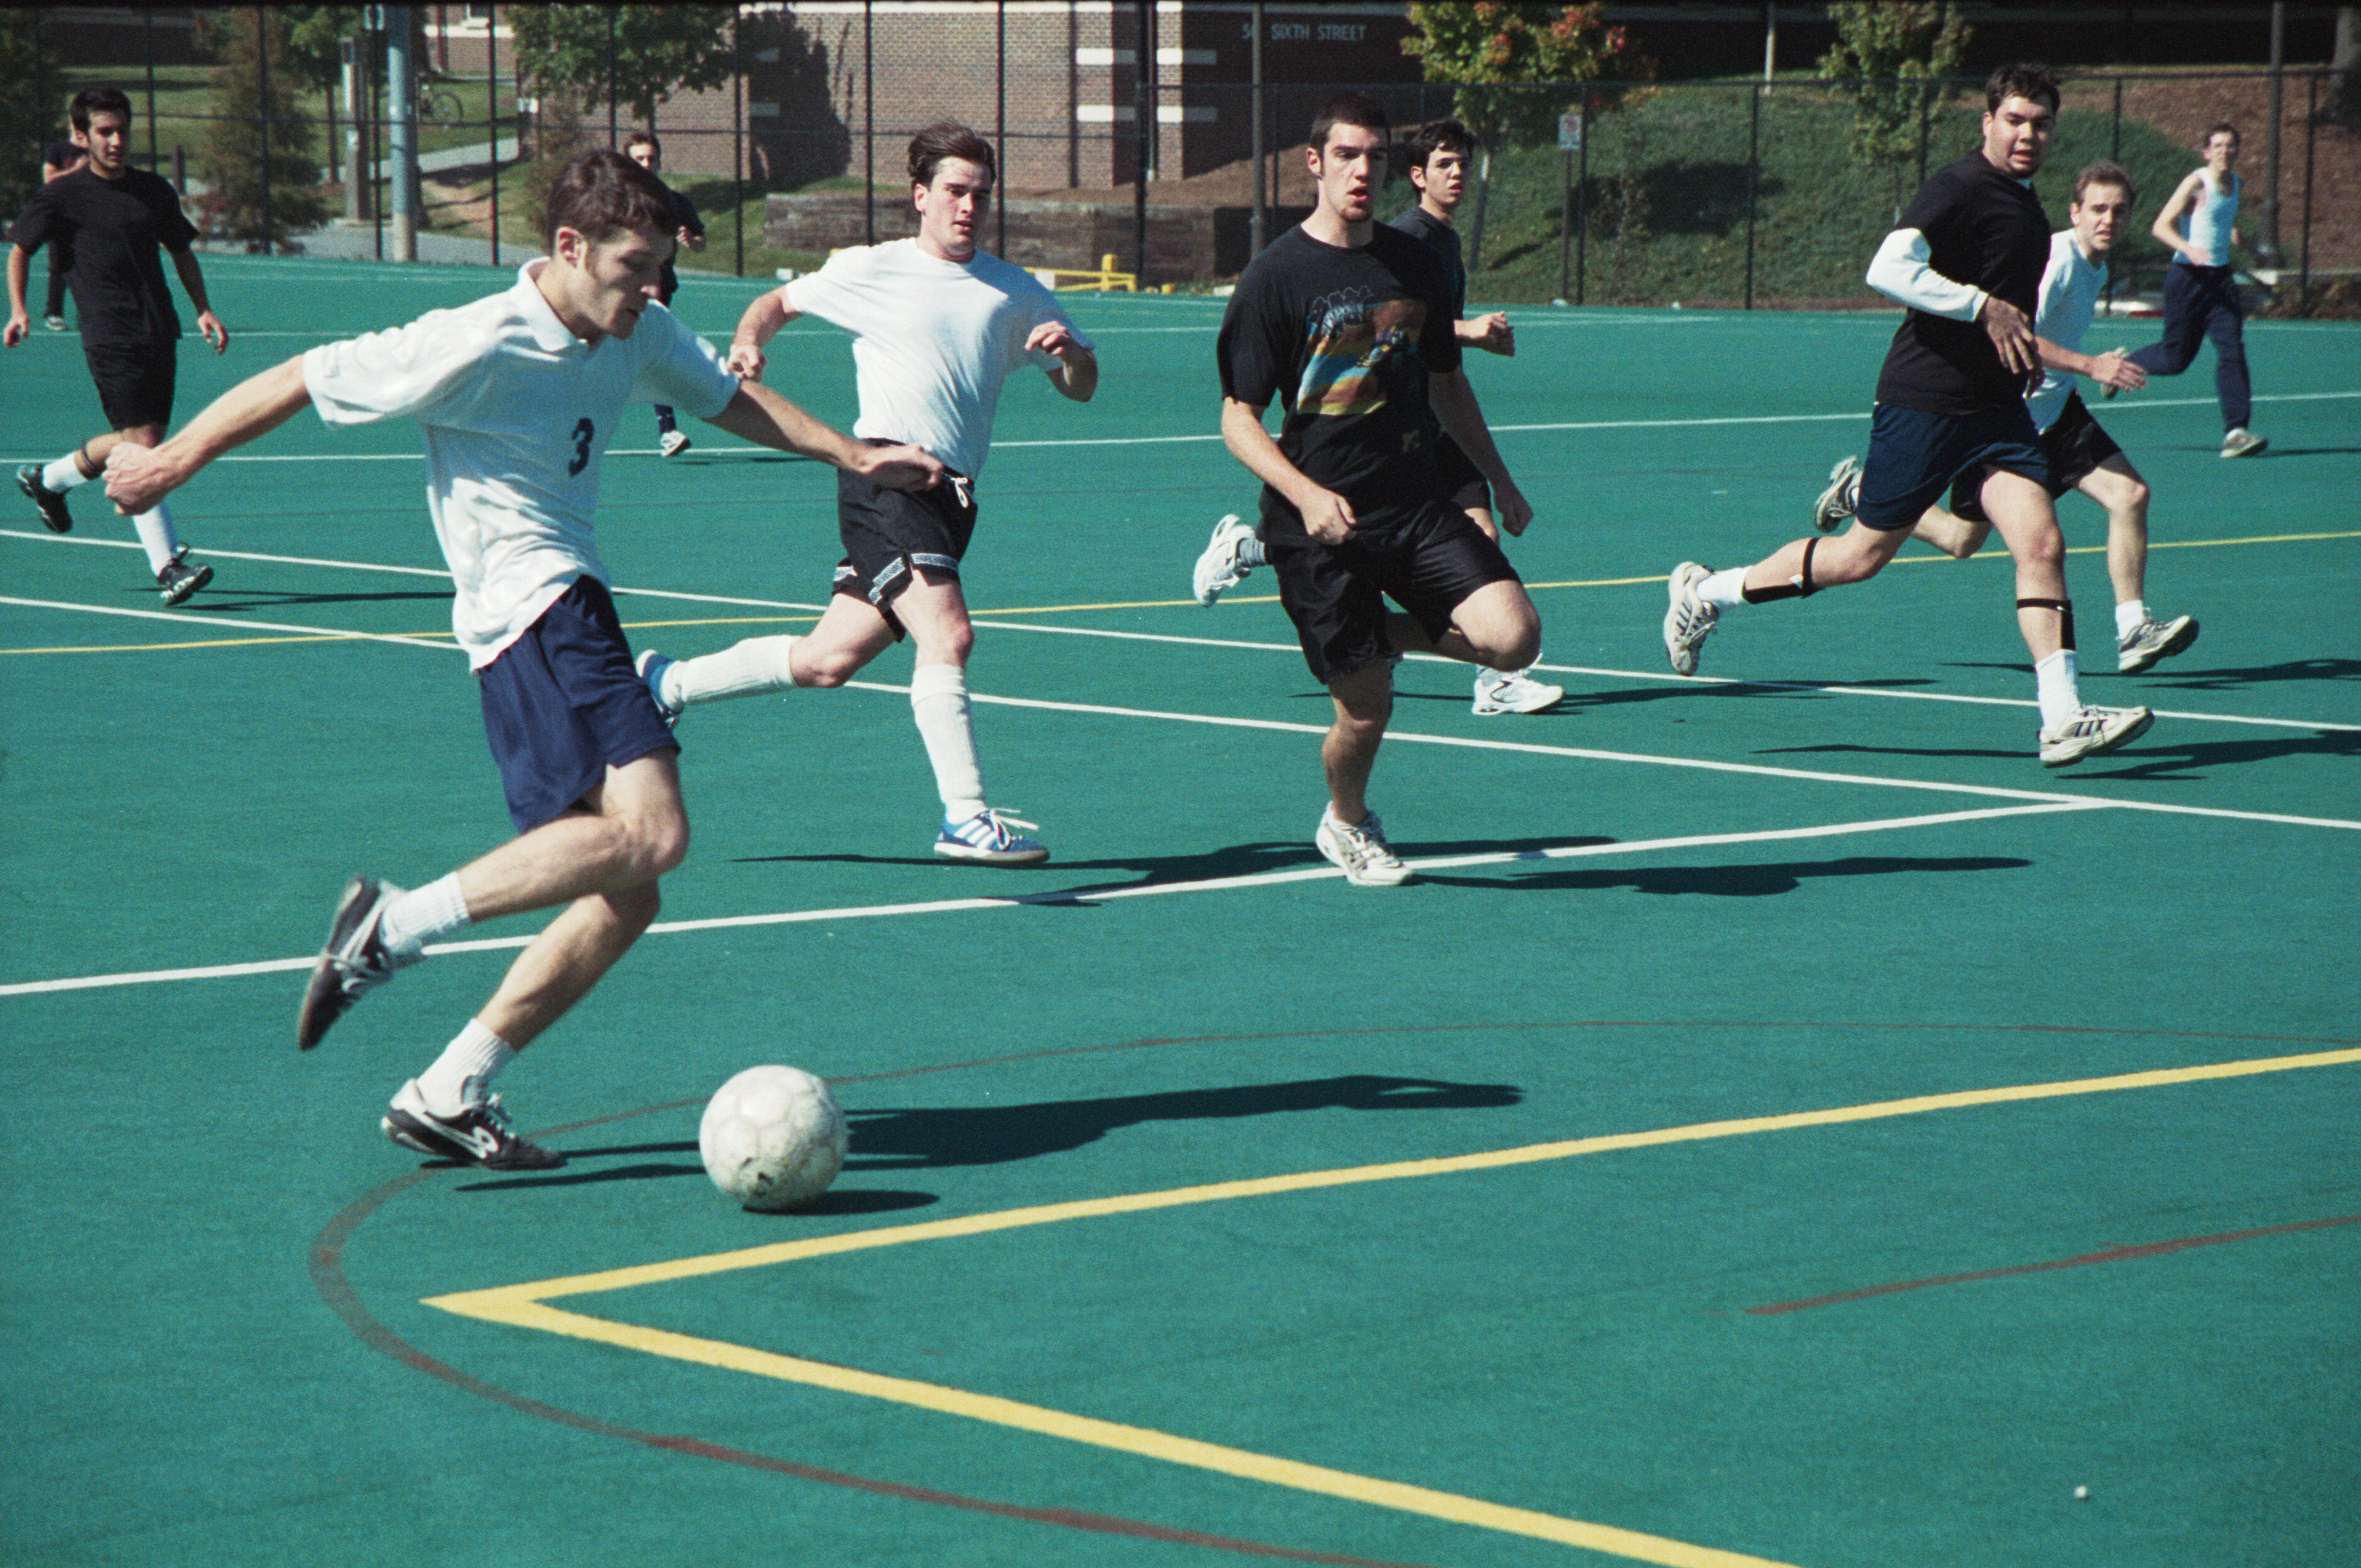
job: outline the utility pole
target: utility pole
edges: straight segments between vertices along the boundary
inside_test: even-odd
[[[413,59],[412,8],[406,5],[383,6],[387,55],[388,168],[393,234],[393,258],[396,262],[413,263],[417,260],[417,234],[420,215],[415,115],[416,63]]]

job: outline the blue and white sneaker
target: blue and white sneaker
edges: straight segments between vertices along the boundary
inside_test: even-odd
[[[939,856],[996,864],[1016,865],[1038,863],[1048,859],[1050,851],[1037,839],[1011,831],[1012,828],[1038,831],[1037,824],[1003,815],[988,807],[961,823],[944,822],[933,849]]]
[[[644,681],[660,715],[668,728],[675,727],[683,708],[667,701],[663,691],[664,676],[675,661],[653,650],[644,650],[636,657],[635,671]]]

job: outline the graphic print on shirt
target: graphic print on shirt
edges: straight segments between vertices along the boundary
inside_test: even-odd
[[[1294,411],[1343,418],[1374,412],[1387,405],[1389,391],[1399,394],[1410,390],[1400,383],[1405,376],[1426,374],[1416,355],[1427,309],[1422,302],[1400,296],[1374,302],[1372,290],[1356,286],[1314,300],[1306,313],[1307,349]]]
[[[587,417],[579,420],[572,433],[575,453],[567,469],[568,477],[579,476],[590,460],[592,442],[595,434],[594,422]]]

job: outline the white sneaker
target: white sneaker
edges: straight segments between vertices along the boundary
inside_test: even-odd
[[[994,864],[1034,864],[1048,860],[1050,851],[1039,841],[1010,830],[1014,828],[1038,830],[1036,824],[1010,817],[1005,817],[988,807],[959,824],[944,821],[933,849],[938,855]]]
[[[1389,849],[1378,815],[1371,810],[1357,826],[1339,823],[1332,812],[1324,810],[1314,840],[1323,855],[1344,871],[1349,882],[1361,886],[1397,886],[1411,879],[1412,872]]]
[[[667,700],[664,693],[664,676],[675,661],[649,648],[639,654],[635,663],[635,671],[644,682],[662,718],[668,729],[675,727],[683,710],[681,707]]]
[[[1562,686],[1536,682],[1528,678],[1528,672],[1502,672],[1484,669],[1475,677],[1472,712],[1478,716],[1532,713],[1553,706],[1563,698],[1565,692]]]
[[[677,428],[661,433],[658,444],[659,455],[668,459],[689,449],[692,444],[689,437]]]
[[[2268,439],[2255,435],[2243,427],[2230,429],[2225,434],[2220,455],[2224,458],[2235,458],[2248,456],[2261,453],[2268,444]]]
[[[1697,588],[1710,574],[1707,567],[1686,561],[1675,569],[1668,580],[1669,608],[1664,622],[1664,645],[1674,672],[1684,676],[1695,674],[1702,643],[1719,620],[1719,608],[1699,598]]]
[[[1202,605],[1212,606],[1221,595],[1243,581],[1253,568],[1238,560],[1239,546],[1254,536],[1255,530],[1235,514],[1224,514],[1214,526],[1209,542],[1195,564],[1192,578],[1193,595]]]
[[[1826,533],[1834,532],[1853,517],[1857,510],[1861,467],[1858,456],[1849,455],[1831,468],[1828,484],[1816,501],[1813,524],[1818,532]]]
[[[2118,674],[2135,674],[2147,669],[2164,658],[2180,653],[2194,643],[2199,632],[2199,624],[2192,617],[2182,616],[2167,622],[2147,619],[2120,636],[2118,641]]]
[[[2086,706],[2057,729],[2043,729],[2039,734],[2039,753],[2042,765],[2055,768],[2115,749],[2143,734],[2153,724],[2154,713],[2147,707],[2117,708]]]

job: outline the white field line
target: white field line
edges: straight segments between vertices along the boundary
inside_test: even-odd
[[[1215,892],[1338,879],[1342,871],[1325,866],[1175,883],[1089,887],[1042,893],[794,911],[654,923],[646,935],[675,935],[768,926],[964,912]],[[2098,803],[2062,801],[1817,826],[1420,859],[1407,862],[1421,871],[1639,854],[1705,847],[1818,839],[2100,807]],[[194,980],[228,979],[310,969],[319,960],[313,955],[253,962],[117,973],[0,985],[0,998]],[[530,935],[428,945],[427,954],[445,955],[521,948],[537,938]]]
[[[1940,702],[2029,709],[2038,706],[2030,700],[1860,686],[1676,675],[1670,673],[1542,663],[1539,671],[1621,680],[1818,693],[1830,696]],[[192,612],[174,614],[70,603],[0,598],[0,604],[179,621],[213,630],[233,627],[305,633],[333,639],[389,641],[450,647],[415,638],[215,618]],[[972,625],[1040,634],[1076,636],[1206,648],[1289,653],[1301,652],[1294,643],[1204,638],[995,620],[990,611],[977,611]],[[617,587],[615,597],[642,597],[692,603],[818,613],[826,609],[821,604]],[[2361,725],[2160,709],[2159,718],[2338,732],[2361,730]],[[391,573],[450,579],[445,571],[208,549],[208,557]],[[0,529],[0,536],[56,543],[80,543],[130,550],[141,548],[133,541],[64,538],[30,531]],[[1405,657],[1422,663],[1452,663],[1439,655],[1413,653]]]
[[[1685,429],[1865,421],[1872,411],[1867,404],[1850,411],[1820,413],[1640,420],[1615,420],[1492,424],[1493,433],[1664,429]],[[1219,433],[1171,435],[997,441],[994,449],[1099,447],[1219,443]],[[409,452],[391,454],[324,454],[303,455],[230,454],[214,462],[280,464],[423,461],[421,453]],[[2215,399],[2202,397],[2178,399],[2139,399],[2110,405],[2110,415],[2136,409],[2160,409],[2214,406]],[[2292,394],[2257,394],[2256,403],[2285,403],[2361,399],[2361,390]],[[770,448],[733,444],[699,448],[708,455],[776,455]],[[606,456],[658,456],[656,448],[608,449]],[[13,465],[42,458],[0,457],[0,464]]]
[[[33,599],[0,596],[0,605],[166,621],[211,631],[263,630],[295,633],[333,640],[376,641],[458,652],[456,642],[404,635],[371,633],[342,629],[192,615],[181,613]]]

